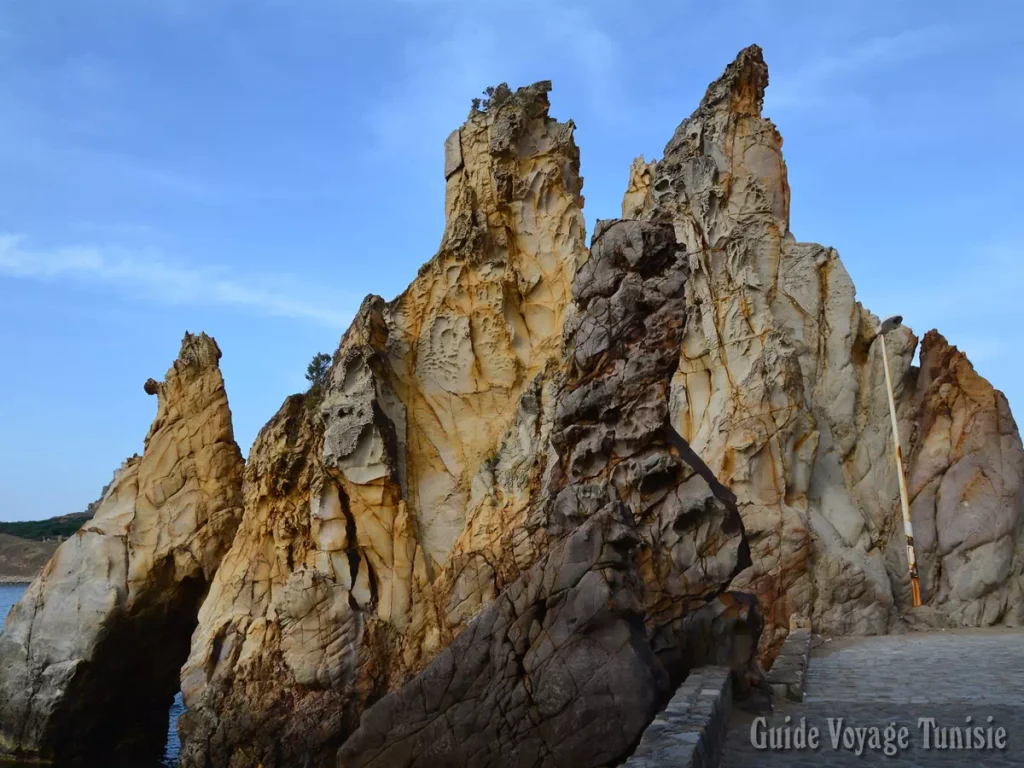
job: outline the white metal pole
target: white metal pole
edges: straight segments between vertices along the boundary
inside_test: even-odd
[[[912,527],[899,433],[891,376],[886,347],[885,336],[881,334],[882,354],[892,429],[905,535],[906,539],[908,565],[911,581],[913,605],[918,608],[921,604],[921,594]]]

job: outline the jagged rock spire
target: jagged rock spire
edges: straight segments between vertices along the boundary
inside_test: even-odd
[[[769,657],[787,633],[791,613],[810,617],[816,630],[832,634],[885,632],[899,625],[909,599],[898,495],[879,344],[873,343],[879,320],[856,301],[853,283],[834,249],[796,241],[789,232],[790,194],[779,132],[761,113],[768,74],[760,49],[751,45],[710,86],[698,109],[678,127],[658,162],[634,162],[623,204],[624,214],[672,224],[690,254],[691,278],[687,285],[688,321],[672,395],[672,421],[736,494],[753,547],[753,564],[733,585],[759,594],[768,616],[762,652]],[[1000,539],[998,555],[983,548],[995,543],[972,542],[1006,577],[976,576],[974,555],[939,549],[929,560],[936,570],[927,598],[938,621],[971,624],[1010,621],[1022,609],[1014,607],[1024,546],[1012,537]],[[919,463],[956,463],[939,416],[934,392],[913,394],[919,374],[911,365],[917,338],[903,326],[888,335],[905,451],[924,440],[928,450],[915,448]],[[969,463],[990,467],[995,477],[1017,478],[1024,470],[1015,426],[997,440],[995,428],[984,427],[989,440],[971,447]],[[1019,482],[1012,478],[984,496],[979,526],[1001,530],[1021,519]],[[930,478],[914,490],[915,530],[930,531],[925,540],[956,540],[957,525],[928,498],[938,479]],[[993,404],[976,417],[984,423],[1012,424]],[[941,345],[930,341],[927,367],[935,368]],[[960,413],[975,413],[960,400]],[[959,481],[948,480],[950,496]]]
[[[85,757],[107,761],[117,756],[157,759],[166,737],[167,715],[205,591],[234,535],[241,515],[242,457],[234,438],[216,342],[204,334],[186,334],[178,358],[161,383],[150,378],[145,389],[158,397],[158,408],[141,457],[129,458],[106,489],[92,519],[58,548],[51,560],[11,612],[0,638],[0,752],[23,759],[64,760]]]

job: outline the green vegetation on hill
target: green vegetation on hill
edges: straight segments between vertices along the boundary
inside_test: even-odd
[[[36,541],[68,537],[75,533],[83,524],[91,518],[92,514],[87,512],[66,515],[39,521],[7,522],[0,522],[0,533]]]

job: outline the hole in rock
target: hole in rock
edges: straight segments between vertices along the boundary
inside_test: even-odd
[[[197,577],[171,587],[169,578],[164,592],[171,594],[171,599],[146,598],[145,605],[110,617],[106,633],[98,640],[92,662],[80,665],[70,683],[59,711],[52,721],[49,742],[58,765],[145,767],[175,763],[179,746],[175,722],[183,710],[180,694],[180,671],[189,654],[191,635],[198,622],[198,610],[208,585]]]
[[[180,691],[176,694],[168,714],[167,733],[162,760],[162,766],[176,766],[180,749],[180,741],[177,730],[178,718],[183,714],[185,710]]]

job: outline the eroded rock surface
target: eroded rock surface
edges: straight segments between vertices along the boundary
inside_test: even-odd
[[[673,684],[708,656],[723,657],[745,681],[761,624],[756,603],[726,593],[727,584],[750,560],[734,498],[691,451],[685,456],[669,447],[669,387],[683,330],[687,265],[670,226],[606,221],[599,229],[591,255],[564,290],[556,335],[533,344],[544,356],[516,364],[512,390],[476,381],[459,398],[484,400],[465,413],[451,381],[435,391],[440,363],[431,356],[417,369],[410,349],[431,350],[429,339],[412,346],[401,317],[421,281],[436,282],[432,263],[396,303],[369,296],[341,343],[323,400],[316,409],[290,401],[261,434],[246,468],[246,517],[201,615],[182,683],[188,711],[182,720],[183,765],[326,765],[334,762],[334,748],[356,729],[363,709],[418,674],[431,675],[433,657],[453,644],[511,585],[523,583],[547,552],[604,508],[621,506],[636,550],[623,565],[639,576],[637,623],[628,635],[651,657],[643,672]],[[426,541],[441,530],[417,505],[423,483],[432,488],[437,451],[445,446],[448,461],[472,460],[459,483],[461,520],[443,554]],[[438,432],[428,450],[411,437],[411,412],[435,418],[454,409],[461,413],[461,433]],[[449,371],[480,377],[492,348],[484,333],[469,346],[454,346]],[[506,305],[503,324],[483,325],[500,339],[514,339],[518,326]],[[506,98],[511,108],[545,93],[536,87]],[[486,266],[485,255],[466,252],[460,270]],[[620,754],[630,739],[598,746],[602,754]],[[747,641],[717,643],[725,626]],[[564,208],[548,204],[549,214],[564,222]],[[553,133],[551,122],[539,122],[532,130]],[[423,391],[433,392],[430,409],[423,410]],[[503,739],[529,738],[514,728]],[[601,697],[607,718],[619,717]],[[491,290],[474,277],[477,292]],[[536,135],[520,144],[537,147]]]
[[[168,710],[178,686],[178,672],[186,656],[200,603],[235,533],[241,514],[242,457],[234,440],[228,403],[218,363],[221,354],[213,338],[186,334],[179,356],[163,382],[147,381],[146,390],[159,397],[157,414],[146,440],[143,455],[128,459],[105,492],[91,521],[61,545],[9,616],[0,639],[0,752],[25,758],[65,759],[91,755],[157,757],[164,744]]]
[[[726,616],[739,598],[725,593],[729,580],[750,562],[735,501],[679,439],[680,452],[669,449],[668,392],[683,328],[687,266],[670,226],[617,221],[599,223],[589,259],[573,281],[573,306],[566,328],[565,366],[552,374],[552,405],[540,489],[531,497],[527,515],[511,532],[520,542],[520,563],[551,550],[485,608],[437,659],[403,688],[370,708],[338,756],[342,766],[602,766],[623,758],[690,667],[721,657],[746,683],[761,626],[752,598],[730,624]],[[722,634],[743,638],[742,626],[750,626],[748,642],[730,643]]]
[[[936,609],[951,625],[984,626],[1002,623],[1024,625],[1024,539],[1022,533],[1024,450],[1005,396],[978,375],[964,354],[951,345],[936,331],[929,331],[921,341],[920,364],[913,401],[917,407],[908,472],[908,482],[917,553],[926,604]],[[909,601],[909,580],[901,568],[892,568],[902,602]]]
[[[306,765],[333,759],[333,744],[355,727],[363,704],[397,688],[445,647],[471,617],[519,574],[500,574],[488,563],[496,563],[530,494],[528,466],[507,503],[469,522],[476,509],[495,500],[485,480],[501,440],[516,423],[525,442],[535,442],[542,373],[558,359],[573,272],[586,258],[578,151],[572,139],[573,125],[548,118],[547,82],[514,92],[499,86],[485,111],[476,110],[445,144],[447,227],[439,250],[403,294],[391,302],[368,296],[337,352],[322,403],[289,415],[279,414],[254,449],[248,466],[245,522],[203,613],[183,679],[186,704],[184,765],[282,765],[301,753]],[[285,490],[258,494],[253,489],[272,486],[279,457],[291,464],[300,445],[305,475]],[[316,710],[324,728],[309,730],[306,720]],[[344,635],[318,628],[343,624]],[[532,550],[525,554],[527,567],[540,555]],[[291,434],[311,436],[291,443]]]
[[[636,721],[618,709],[611,687],[648,681],[653,700],[632,690],[621,694],[643,717],[697,663],[727,664],[739,691],[759,678],[750,661],[756,646],[767,661],[785,638],[792,614],[812,617],[816,632],[867,633],[897,629],[907,604],[899,509],[877,319],[862,307],[835,250],[796,241],[789,231],[789,193],[780,135],[760,113],[768,71],[754,46],[727,68],[655,162],[634,162],[620,221],[599,222],[589,253],[584,246],[581,185],[572,125],[548,117],[547,82],[512,92],[503,86],[445,142],[446,228],[440,249],[397,300],[368,296],[337,350],[321,402],[292,398],[260,435],[247,467],[244,521],[202,612],[184,675],[183,766],[292,766],[405,764],[502,765],[512,755],[523,764],[595,765],[624,756]],[[957,357],[926,350],[932,374],[911,368],[917,338],[903,327],[887,335],[904,446],[918,475],[914,508],[935,509],[936,545],[927,547],[930,602],[953,623],[1013,621],[1020,573],[1019,437],[999,397],[967,377]],[[925,491],[937,482],[971,505],[988,534],[952,534],[961,518]],[[623,739],[561,713],[535,692],[552,685],[568,710],[621,722]],[[568,555],[586,530],[616,553],[607,562]],[[612,601],[570,625],[575,603],[607,595]],[[557,745],[578,735],[593,741],[569,758]],[[970,421],[991,438],[972,442],[957,425]],[[459,741],[478,731],[493,739],[469,751]],[[985,491],[977,479],[993,471],[1003,478]],[[555,590],[569,562],[582,569]],[[614,642],[592,647],[606,627]],[[525,670],[528,656],[549,661]],[[579,668],[571,683],[559,670]]]
[[[853,284],[834,249],[796,241],[789,229],[790,194],[778,130],[760,114],[768,75],[759,47],[746,48],[709,89],[698,110],[679,126],[658,162],[635,161],[623,205],[624,214],[673,225],[690,258],[686,328],[672,390],[672,423],[737,497],[752,548],[752,566],[732,583],[734,588],[756,592],[765,608],[767,624],[762,650],[768,660],[788,632],[788,618],[795,613],[810,616],[816,631],[838,634],[879,633],[897,629],[910,600],[898,494],[876,319],[856,301]],[[920,526],[927,552],[938,539],[937,559],[929,555],[928,598],[951,622],[972,625],[1016,620],[1009,595],[1018,594],[1021,517],[1019,438],[1004,399],[979,377],[955,373],[969,366],[963,358],[940,364],[936,345],[922,349],[922,374],[911,368],[917,338],[902,326],[887,336],[904,451],[918,429],[924,433],[915,471],[915,530]],[[950,421],[978,418],[978,427],[968,439]],[[969,513],[959,504],[964,493],[979,497]],[[963,380],[939,395],[940,379]],[[949,492],[937,506],[934,495],[944,481]],[[935,475],[956,464],[947,481]],[[949,557],[944,575],[939,574],[939,560]],[[979,528],[965,545],[967,528]]]
[[[390,694],[367,712],[361,728],[345,744],[338,756],[338,767],[412,768],[416,766],[595,766],[612,764],[637,740],[668,694],[670,681],[652,652],[643,631],[642,583],[632,551],[638,543],[633,523],[614,502],[576,529],[482,611],[469,627],[420,674],[398,692]]]
[[[323,442],[322,425],[307,396],[291,396],[259,434],[249,454],[245,470],[243,521],[201,611],[189,661],[182,671],[182,693],[187,709],[178,722],[183,745],[179,760],[182,765],[259,765],[269,754],[285,765],[299,765],[325,743],[340,743],[340,726],[353,692],[347,687],[358,643],[361,618],[350,601],[351,583],[334,579],[331,560],[337,560],[341,577],[349,575],[347,523],[337,488],[324,480],[320,459]]]
[[[685,289],[689,268],[671,226],[630,221],[602,221],[597,225],[589,259],[573,281],[573,310],[566,328],[567,371],[557,391],[543,483],[535,502],[546,512],[545,527],[548,537],[574,528],[610,500],[624,501],[638,527],[640,567],[644,583],[644,611],[650,642],[676,684],[695,662],[683,628],[694,612],[720,596],[736,573],[750,565],[750,553],[734,498],[669,425],[670,383],[678,364],[678,348],[685,330]]]

